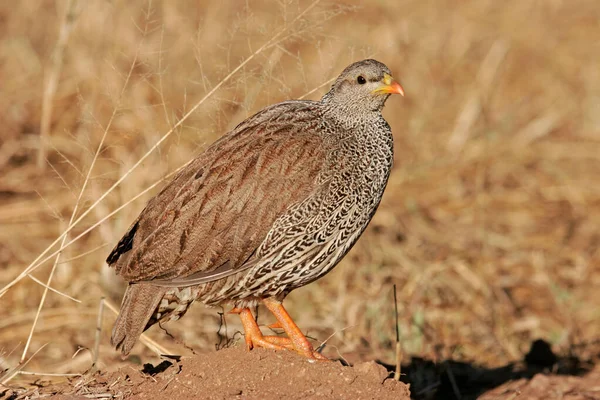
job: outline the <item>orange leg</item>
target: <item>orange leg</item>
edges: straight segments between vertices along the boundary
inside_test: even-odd
[[[291,342],[295,351],[308,358],[314,360],[316,359],[321,360],[328,360],[325,356],[315,351],[313,347],[306,337],[292,319],[283,306],[281,302],[271,298],[263,299],[263,302],[267,308],[271,311],[276,318],[280,327],[284,330]]]
[[[293,350],[294,348],[292,341],[288,338],[276,336],[264,336],[260,330],[249,308],[234,308],[229,312],[235,314],[239,314],[244,329],[244,333],[247,349],[250,350],[255,347],[261,347],[276,350],[284,350],[286,349]]]
[[[290,338],[286,337],[279,336],[273,335],[267,335],[263,338],[268,342],[277,345],[285,347],[288,350],[295,350],[295,348]]]

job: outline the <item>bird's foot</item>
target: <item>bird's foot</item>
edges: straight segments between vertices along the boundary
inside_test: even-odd
[[[283,325],[279,322],[267,326],[272,329],[284,329],[289,337],[284,337],[272,335],[263,335],[249,308],[234,308],[229,312],[235,314],[239,314],[244,330],[244,336],[247,349],[251,350],[256,347],[260,347],[275,350],[292,350],[312,360],[328,360],[325,356],[314,350],[307,338],[303,335],[297,327],[296,328],[299,333],[293,332],[293,336],[289,336],[289,333]]]
[[[277,320],[277,323],[269,325],[270,328],[280,328],[284,330],[288,337],[294,350],[300,354],[311,360],[316,360],[329,361],[329,359],[320,353],[314,350],[312,345],[291,318],[281,303],[282,302],[268,298],[263,300],[264,305],[273,313]]]
[[[244,336],[247,349],[251,350],[256,347],[261,347],[276,350],[289,350],[293,349],[290,339],[284,337],[274,336],[266,336],[262,334],[249,308],[234,308],[229,312],[235,314],[239,314],[244,330]]]

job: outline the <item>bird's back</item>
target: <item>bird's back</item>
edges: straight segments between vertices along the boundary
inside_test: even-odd
[[[315,115],[315,102],[285,102],[268,108],[250,118],[211,146],[178,174],[159,194],[152,198],[107,259],[108,264],[113,266],[122,277],[130,282],[178,279],[195,274],[210,275],[212,271],[227,269],[234,271],[251,257],[272,227],[274,221],[292,205],[301,201],[318,188],[316,180],[323,166],[322,136],[314,133],[319,122],[311,118],[304,118],[304,114]]]

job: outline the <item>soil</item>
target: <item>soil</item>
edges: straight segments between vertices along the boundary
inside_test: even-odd
[[[402,380],[411,384],[395,381],[392,376],[393,366],[378,363],[374,361],[356,363],[352,366],[346,366],[339,362],[310,362],[294,353],[257,349],[248,352],[241,345],[187,357],[166,358],[158,364],[130,365],[113,372],[100,371],[58,383],[38,381],[24,389],[14,382],[9,387],[0,385],[0,400],[37,399],[41,398],[66,399],[102,398],[107,399],[276,399],[458,399],[600,399],[600,366],[582,362],[574,358],[559,357],[536,341],[523,362],[489,370],[472,364],[449,361],[438,363],[416,358],[402,367]]]
[[[448,362],[437,365],[420,359],[413,359],[410,364],[403,366],[403,380],[410,381],[412,386],[392,379],[392,366],[385,366],[372,361],[345,366],[338,362],[311,362],[293,353],[256,349],[248,353],[242,345],[188,357],[165,359],[156,365],[149,364],[123,367],[116,372],[100,371],[60,383],[36,382],[27,389],[12,385],[8,387],[0,385],[0,400],[9,400],[49,398],[58,399],[86,399],[93,398],[116,399],[298,399],[410,399],[495,399],[600,399],[600,365],[587,370],[579,365],[570,365],[560,358],[545,360],[552,369],[541,366],[539,358],[533,359],[532,350],[525,359],[530,363],[519,368],[515,364],[493,369],[479,368],[469,364]]]
[[[145,365],[143,370],[128,367],[112,373],[99,372],[86,378],[76,378],[66,383],[38,388],[29,393],[30,397],[54,395],[56,399],[116,398],[125,399],[261,399],[305,399],[309,398],[328,399],[410,399],[410,393],[407,385],[392,378],[386,368],[374,362],[363,362],[350,367],[337,362],[310,362],[293,353],[256,349],[250,352],[238,346],[175,361],[164,361],[157,366]],[[26,394],[20,393],[19,398]]]
[[[504,384],[488,392],[480,397],[481,400],[504,399],[519,399],[540,400],[553,399],[576,400],[583,400],[600,399],[600,369],[597,369],[581,377],[577,376],[571,376],[549,375],[537,374],[531,379],[521,379]]]

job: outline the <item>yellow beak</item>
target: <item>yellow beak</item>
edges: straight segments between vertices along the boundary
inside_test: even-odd
[[[390,76],[389,74],[385,73],[382,81],[381,82],[381,86],[371,92],[377,94],[399,94],[404,96],[404,91],[401,85]]]

